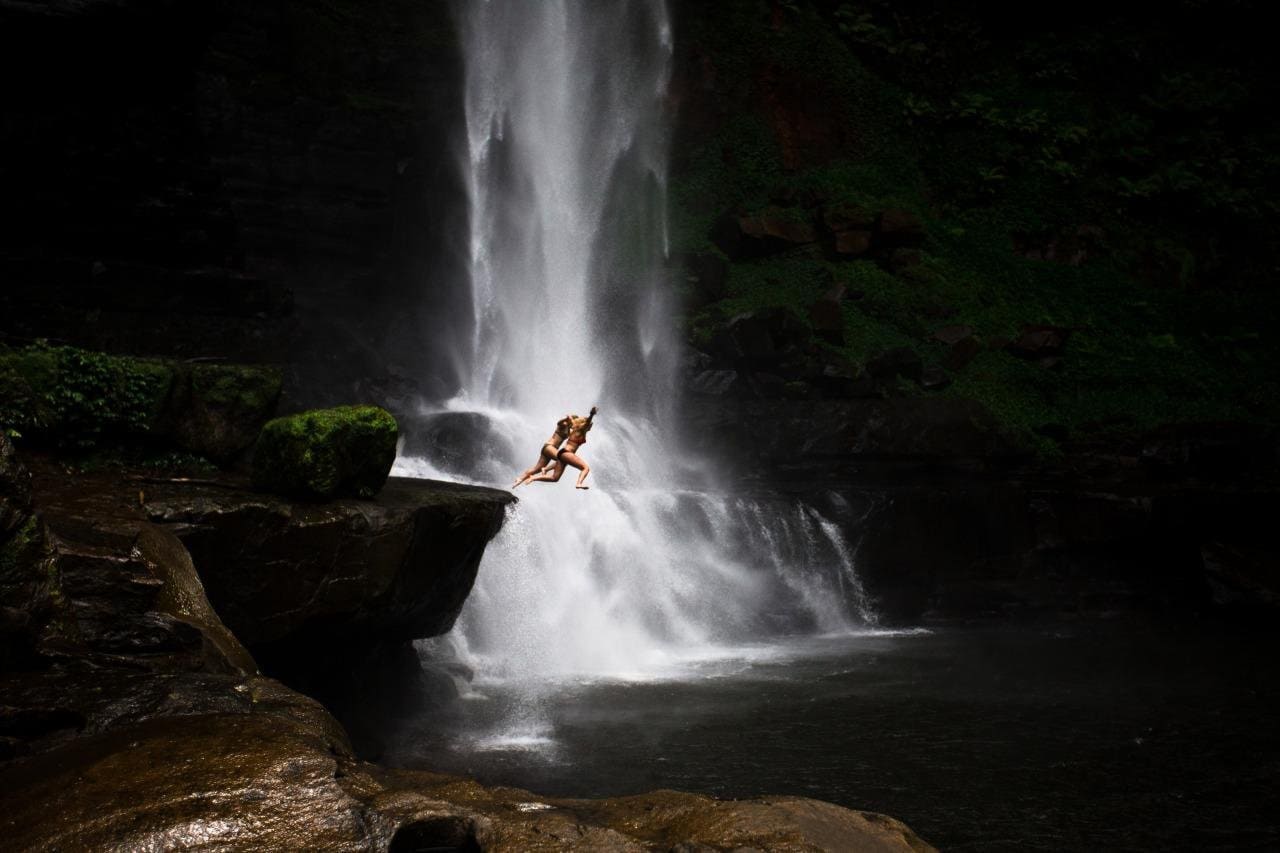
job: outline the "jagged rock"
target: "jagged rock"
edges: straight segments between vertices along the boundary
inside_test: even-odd
[[[321,500],[340,495],[354,495],[368,499],[378,493],[395,461],[398,429],[394,416],[375,406],[344,406],[306,412],[274,419],[263,427],[253,458],[253,478],[255,487],[285,495]]]

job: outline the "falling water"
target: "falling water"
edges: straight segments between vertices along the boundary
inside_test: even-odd
[[[474,346],[458,366],[465,390],[443,407],[442,419],[457,418],[479,443],[466,454],[431,453],[399,460],[398,473],[450,477],[503,487],[533,462],[559,416],[598,405],[601,413],[580,454],[591,463],[590,491],[574,490],[571,471],[561,483],[525,486],[500,535],[490,544],[453,641],[486,678],[539,680],[559,675],[641,677],[790,633],[847,631],[870,620],[848,547],[834,524],[803,504],[751,499],[715,489],[714,474],[681,449],[674,314],[666,285],[667,90],[673,38],[664,0],[456,0],[466,68],[467,154],[464,165],[470,196]]]

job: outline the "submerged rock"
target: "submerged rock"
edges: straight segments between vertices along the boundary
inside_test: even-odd
[[[382,409],[374,406],[345,406],[311,411],[272,420],[263,427],[253,458],[253,481],[256,488],[285,495],[321,500],[341,495],[371,498],[381,489],[395,460],[398,429],[394,416]]]

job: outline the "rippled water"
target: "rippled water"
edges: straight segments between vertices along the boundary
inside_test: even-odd
[[[636,680],[500,681],[473,683],[470,696],[441,715],[417,721],[397,733],[387,758],[395,764],[471,774],[488,783],[512,784],[550,795],[607,796],[667,787],[731,796],[777,793],[806,795],[898,816],[943,849],[1280,849],[1280,684],[1270,637],[1215,631],[1091,624],[1033,629],[956,629],[811,638],[771,647],[726,649],[709,658],[670,661],[667,669]]]

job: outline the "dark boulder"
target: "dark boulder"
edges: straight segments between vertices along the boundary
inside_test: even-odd
[[[507,437],[495,427],[489,416],[477,412],[450,411],[400,415],[398,419],[403,440],[401,451],[405,456],[424,458],[439,469],[454,472],[467,472],[474,467],[475,460],[494,455],[511,455],[515,450]]]
[[[375,406],[345,406],[311,411],[272,420],[263,427],[253,457],[253,481],[257,489],[318,501],[344,494],[370,499],[381,489],[395,460],[398,435],[397,423],[391,414]]]
[[[253,445],[266,421],[275,413],[282,388],[281,372],[275,367],[252,365],[196,364],[184,369],[177,389],[178,399],[172,410],[174,439],[180,446],[224,464]]]

